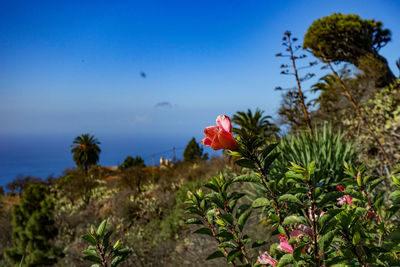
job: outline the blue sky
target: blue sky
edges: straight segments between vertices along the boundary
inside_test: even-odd
[[[1,1],[0,16],[0,125],[0,134],[9,135],[21,134],[38,135],[76,135],[87,132],[97,135],[147,135],[176,134],[201,137],[203,128],[214,123],[217,115],[222,114],[232,115],[236,111],[259,107],[274,117],[280,102],[280,93],[273,90],[278,85],[288,86],[295,83],[289,77],[279,75],[282,59],[273,56],[282,51],[281,40],[284,31],[290,30],[301,40],[309,25],[316,19],[337,12],[358,14],[363,18],[382,20],[385,27],[392,30],[392,42],[380,51],[389,60],[393,73],[399,73],[393,62],[400,57],[400,1],[347,1],[185,1],[150,1]],[[139,76],[142,71],[146,73],[146,79]]]

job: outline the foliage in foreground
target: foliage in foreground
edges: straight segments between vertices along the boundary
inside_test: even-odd
[[[96,232],[92,226],[90,233],[82,236],[83,239],[91,243],[85,251],[81,252],[86,255],[84,259],[95,263],[92,267],[100,266],[105,267],[109,266],[114,267],[118,266],[119,263],[123,262],[132,251],[132,250],[126,247],[122,249],[122,240],[117,240],[112,246],[111,243],[110,238],[113,232],[112,230],[106,232],[107,219],[101,222]]]
[[[341,176],[337,176],[336,170],[320,170],[329,167],[321,162],[317,164],[312,159],[302,166],[292,162],[283,175],[271,175],[271,167],[280,154],[275,152],[276,144],[265,146],[262,138],[251,136],[242,136],[238,138],[239,144],[237,151],[230,151],[231,155],[239,159],[235,163],[247,169],[249,173],[235,177],[218,176],[213,178],[204,186],[212,190],[208,193],[200,190],[196,192],[188,192],[188,211],[192,216],[186,223],[203,225],[195,233],[211,236],[217,242],[217,249],[208,259],[224,257],[228,263],[238,266],[266,265],[281,266],[291,265],[296,266],[324,266],[345,265],[374,266],[394,266],[400,264],[397,255],[400,251],[399,241],[400,231],[398,220],[400,205],[400,192],[396,184],[400,180],[395,171],[393,175],[395,183],[391,185],[381,177],[371,176],[363,164],[358,167],[345,164],[345,171]],[[233,189],[232,185],[239,182],[258,184],[263,190],[263,195],[250,202],[243,202],[238,206],[239,199],[244,199],[246,193]],[[247,235],[245,225],[252,214],[258,214],[265,232],[252,239]],[[259,258],[250,258],[252,248],[262,247]],[[267,241],[278,242],[266,247]],[[270,230],[273,238],[266,238]]]

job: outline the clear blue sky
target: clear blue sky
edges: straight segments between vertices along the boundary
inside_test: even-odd
[[[275,86],[294,84],[285,76],[279,75],[282,59],[273,56],[283,49],[280,44],[283,32],[288,29],[301,39],[309,26],[315,19],[337,12],[358,14],[363,18],[382,20],[385,27],[392,30],[392,42],[380,51],[390,62],[393,71],[397,74],[394,62],[400,55],[400,1],[392,0],[371,1],[367,0],[353,1],[236,1],[190,1],[18,1],[0,1],[0,134],[64,134],[73,136],[87,131],[96,135],[107,134],[184,134],[199,136],[205,126],[213,124],[218,114],[232,115],[235,111],[259,107],[265,110],[267,114],[274,115],[280,103],[280,93],[273,90]],[[140,76],[141,70],[147,74],[146,79]]]

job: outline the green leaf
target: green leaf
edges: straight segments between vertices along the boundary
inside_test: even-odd
[[[241,255],[241,251],[237,249],[233,249],[235,250],[232,250],[228,253],[227,260],[228,263],[232,262],[237,256]]]
[[[290,202],[302,205],[303,204],[296,196],[289,194],[285,194],[279,197],[279,201],[286,202]]]
[[[335,208],[327,211],[319,220],[320,225],[324,228],[326,223],[327,223],[332,219],[338,214],[342,212],[343,210],[336,208]]]
[[[222,231],[218,234],[217,235],[217,236],[222,238],[226,240],[229,240],[234,238],[233,234],[227,231]]]
[[[306,245],[307,244],[302,243],[304,244],[302,244],[295,248],[293,254],[293,258],[297,261],[299,261],[303,250]]]
[[[232,183],[241,182],[245,182],[258,183],[260,182],[260,178],[257,175],[253,174],[244,174],[246,175],[241,175],[237,177],[232,180]]]
[[[242,215],[241,214],[238,220],[238,225],[240,230],[242,231],[245,224],[251,213],[251,210],[249,210],[245,211]]]
[[[132,251],[131,249],[126,247],[127,248],[123,248],[116,251],[116,254],[121,255],[127,255],[131,253]]]
[[[87,256],[86,257],[85,255],[84,260],[87,260],[101,264],[102,264],[102,262],[100,258],[96,256],[90,255]]]
[[[389,198],[392,199],[400,197],[400,191],[398,190],[393,192],[389,195]]]
[[[244,212],[250,208],[250,205],[246,204],[242,204],[237,210],[236,214],[236,218],[240,217]]]
[[[112,260],[111,265],[111,267],[115,267],[116,266],[121,262],[123,261],[124,257],[122,256],[117,256]]]
[[[191,218],[189,219],[184,223],[187,224],[202,224],[202,221],[199,219],[195,218]]]
[[[360,232],[356,231],[353,236],[353,237],[352,241],[354,245],[356,245],[360,243],[361,239],[361,237]]]
[[[283,222],[282,224],[285,225],[287,225],[295,223],[305,223],[305,221],[304,217],[295,215],[291,215],[291,216],[286,217]]]
[[[96,241],[95,237],[85,234],[87,235],[83,235],[82,238],[83,239],[95,245],[96,245],[97,241]]]
[[[219,191],[218,185],[217,187],[214,183],[210,182],[207,182],[209,183],[204,184],[204,186],[211,189],[216,192],[220,192]]]
[[[223,253],[222,252],[218,250],[219,251],[216,251],[208,256],[206,259],[207,260],[215,259],[218,258],[225,257]]]
[[[268,206],[270,201],[267,199],[263,197],[259,198],[257,198],[257,199],[253,201],[252,206],[253,208],[257,208],[261,207]]]
[[[98,255],[96,251],[91,249],[85,249],[87,250],[83,250],[82,253],[86,255],[92,255],[97,257]]]
[[[198,229],[192,233],[201,234],[208,235],[212,236],[213,235],[211,230],[208,228],[205,227],[203,228]]]
[[[267,146],[267,147],[263,149],[262,154],[264,158],[268,156],[275,148],[278,144],[279,143],[274,143]]]
[[[234,220],[233,216],[230,214],[220,214],[220,217],[230,224],[233,224]]]
[[[109,231],[104,235],[103,240],[103,244],[106,249],[108,248],[109,244],[109,239],[112,233],[113,233],[112,229],[111,231]]]
[[[232,248],[236,248],[237,246],[237,245],[230,241],[225,241],[227,242],[223,242],[218,245],[218,248],[227,248],[225,247]]]
[[[286,254],[282,256],[279,261],[279,265],[277,266],[281,267],[279,266],[285,266],[290,264],[294,262],[294,259],[292,254]]]
[[[251,169],[255,168],[255,166],[254,162],[248,159],[240,159],[236,161],[236,164],[242,167],[248,168]]]
[[[376,179],[370,183],[368,185],[368,191],[370,192],[383,181],[383,178],[378,178]]]
[[[319,245],[321,250],[325,252],[330,245],[335,235],[335,230],[332,230],[325,234],[326,235],[321,236],[318,242]]]
[[[97,230],[97,234],[99,237],[102,236],[106,226],[107,222],[107,220],[103,220],[99,226]]]
[[[282,235],[286,235],[286,233],[283,227],[284,226],[279,225],[278,228],[279,233],[284,234]]]
[[[263,166],[266,171],[270,166],[271,164],[280,154],[279,152],[275,153],[274,153],[270,155],[264,160],[264,164]]]

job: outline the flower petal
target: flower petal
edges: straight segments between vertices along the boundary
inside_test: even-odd
[[[217,125],[225,131],[229,132],[230,134],[231,130],[232,126],[231,127],[231,122],[229,117],[225,115],[219,115],[216,120]]]
[[[284,250],[284,251],[289,253],[293,253],[293,249],[289,243],[286,238],[282,238],[280,241],[280,243],[278,247],[280,249]]]
[[[209,126],[204,129],[204,134],[205,134],[207,138],[212,139],[213,139],[215,135],[219,132],[219,127],[217,126]]]
[[[224,147],[220,142],[218,136],[219,135],[215,135],[213,139],[212,138],[212,142],[211,147],[215,150],[223,149]]]
[[[223,130],[219,132],[217,136],[218,136],[219,141],[223,147],[223,148],[231,150],[235,150],[236,149],[238,145],[236,141],[233,137],[232,134]]]
[[[212,140],[211,140],[207,137],[206,137],[202,139],[201,142],[203,145],[207,146],[211,146],[212,142]]]

